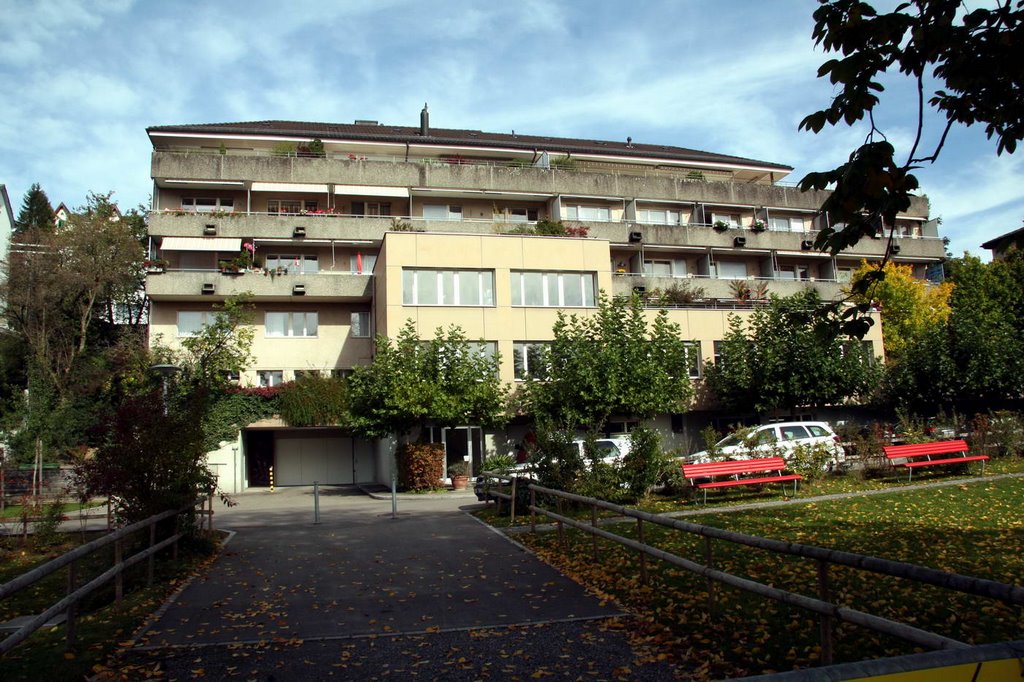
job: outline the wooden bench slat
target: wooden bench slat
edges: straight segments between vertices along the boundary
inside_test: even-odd
[[[888,446],[883,446],[883,452],[893,465],[907,468],[911,477],[914,469],[933,466],[942,466],[977,461],[985,462],[990,458],[986,455],[969,455],[969,449],[965,440],[958,440],[940,441],[928,443]],[[934,455],[958,455],[951,457],[944,457],[940,459],[930,459]]]
[[[702,483],[695,485],[698,489],[726,487],[741,485],[745,485],[802,480],[802,476],[798,474],[792,474],[774,477],[765,477],[738,479]]]
[[[896,465],[913,468],[928,466],[955,464],[974,461],[985,461],[991,459],[986,455],[977,455],[979,456],[957,457],[938,460],[924,460],[912,461]]]
[[[785,460],[779,456],[746,460],[736,460],[695,464],[682,464],[683,476],[688,479],[694,487],[704,490],[705,502],[708,489],[793,481],[795,491],[796,481],[803,480],[800,474],[784,474],[783,471],[786,467]],[[776,472],[775,475],[741,478],[742,474],[762,474]],[[726,480],[712,480],[718,476],[729,476],[734,477]],[[697,479],[713,479],[699,484]]]

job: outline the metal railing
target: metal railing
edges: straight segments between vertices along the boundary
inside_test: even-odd
[[[881,558],[796,543],[785,542],[667,518],[597,499],[530,484],[531,531],[536,533],[536,513],[555,520],[560,544],[565,549],[564,525],[593,535],[593,549],[595,561],[599,558],[597,539],[602,538],[635,550],[639,554],[641,579],[645,586],[649,581],[646,557],[653,557],[705,577],[708,594],[708,614],[713,617],[715,603],[715,582],[721,583],[818,614],[823,664],[830,665],[833,657],[833,629],[835,620],[847,622],[933,649],[963,649],[971,645],[918,628],[836,604],[831,602],[828,567],[833,564],[922,583],[1020,606],[1024,604],[1024,587]],[[781,554],[817,561],[818,598],[813,598],[713,569],[713,539]],[[702,564],[645,544],[644,522],[704,537],[704,564]],[[635,519],[637,526],[637,541],[599,528],[597,509],[609,510],[620,516]],[[591,524],[565,516],[562,512],[563,500],[591,506]],[[536,506],[537,493],[555,497],[557,508],[555,512]]]
[[[212,496],[208,496],[177,510],[169,510],[125,527],[83,545],[61,556],[31,570],[0,586],[0,600],[6,599],[67,566],[67,595],[30,620],[0,643],[0,656],[14,648],[58,614],[66,613],[66,646],[69,651],[76,642],[77,605],[84,598],[110,581],[114,580],[115,603],[120,605],[123,598],[123,574],[126,569],[148,559],[147,576],[147,588],[153,585],[155,554],[169,546],[173,546],[173,557],[177,558],[177,543],[183,535],[177,532],[160,541],[156,542],[156,524],[166,519],[174,517],[202,504],[201,517],[209,516],[208,526],[212,531]],[[113,566],[83,585],[77,586],[78,561],[111,544],[115,544]],[[134,533],[149,528],[149,547],[128,557],[123,556],[125,539]]]

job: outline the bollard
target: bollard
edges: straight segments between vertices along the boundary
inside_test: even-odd
[[[269,490],[272,494],[274,491],[274,479],[273,466],[269,466]]]
[[[319,486],[318,481],[314,481],[314,524],[320,524],[320,516],[319,493]]]

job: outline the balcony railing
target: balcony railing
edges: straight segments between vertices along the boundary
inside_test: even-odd
[[[297,297],[335,301],[369,301],[373,291],[373,276],[369,273],[358,273],[347,271],[322,271],[315,273],[304,273],[272,274],[268,271],[227,272],[215,269],[174,269],[168,268],[159,273],[153,272],[147,277],[146,290],[149,297],[155,300],[166,299],[194,299],[211,298],[216,301],[232,295],[249,294],[262,300],[291,300]]]

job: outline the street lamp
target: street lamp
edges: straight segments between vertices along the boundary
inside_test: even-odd
[[[156,364],[149,367],[161,376],[162,386],[163,411],[165,417],[168,413],[168,380],[180,371],[181,367],[171,364]]]

